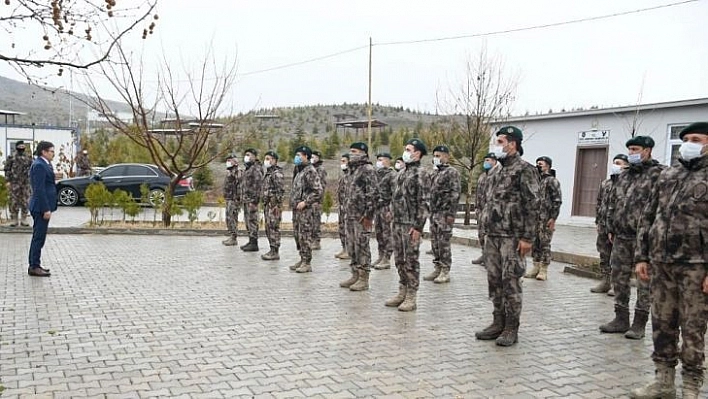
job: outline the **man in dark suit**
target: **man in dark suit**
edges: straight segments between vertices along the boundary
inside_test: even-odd
[[[42,141],[37,144],[36,158],[32,164],[29,172],[32,191],[29,203],[29,208],[33,221],[33,233],[29,253],[29,265],[28,272],[29,276],[47,277],[51,275],[49,269],[41,268],[41,252],[46,240],[47,231],[52,212],[57,210],[57,196],[54,171],[51,162],[54,156],[54,145],[46,141]]]

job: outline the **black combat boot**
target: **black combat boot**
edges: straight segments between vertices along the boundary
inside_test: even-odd
[[[622,307],[618,305],[615,305],[615,312],[616,316],[611,322],[604,324],[600,326],[600,331],[604,333],[621,333],[623,334],[629,330],[629,309]]]
[[[241,250],[245,252],[254,252],[259,251],[257,239],[251,238],[249,238],[249,242],[245,245],[240,247]]]
[[[630,329],[625,334],[625,338],[630,339],[637,340],[642,339],[645,335],[645,330],[649,315],[649,312],[640,310],[635,310],[635,313],[633,323]]]
[[[506,347],[512,346],[518,342],[518,338],[519,320],[514,316],[507,316],[505,320],[505,325],[504,329],[501,334],[496,340],[496,345]]]
[[[481,340],[494,340],[498,338],[501,334],[504,329],[505,325],[505,320],[502,311],[495,311],[493,314],[493,323],[481,331],[475,333],[476,339]]]

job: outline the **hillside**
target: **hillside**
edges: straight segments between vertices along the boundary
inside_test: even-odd
[[[242,117],[239,128],[245,131],[258,130],[276,132],[279,137],[292,135],[298,129],[317,135],[329,132],[337,120],[367,119],[367,104],[343,104],[338,105],[315,105],[261,109],[237,115]],[[63,89],[44,88],[0,76],[0,109],[22,112],[26,114],[17,118],[17,123],[26,124],[69,126],[70,108],[73,108],[73,119],[83,126],[87,113],[86,106],[79,101],[70,99],[70,95]],[[399,106],[386,106],[375,104],[373,108],[373,118],[383,121],[394,131],[403,128],[413,129],[417,126],[426,126],[439,118],[434,115],[418,112]],[[122,103],[110,102],[115,111],[127,111],[127,107]]]

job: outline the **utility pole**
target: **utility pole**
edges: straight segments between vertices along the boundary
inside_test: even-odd
[[[372,39],[370,36],[369,57],[369,65],[368,88],[368,126],[367,130],[368,140],[368,146],[370,151],[374,150],[371,148],[372,144],[372,46]]]

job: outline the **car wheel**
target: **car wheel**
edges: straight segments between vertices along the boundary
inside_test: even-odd
[[[157,188],[150,190],[149,194],[148,195],[148,199],[149,203],[153,206],[159,206],[163,204],[165,200],[165,194],[164,190]]]
[[[59,202],[61,205],[68,206],[73,206],[77,205],[79,201],[78,202],[79,196],[77,190],[71,187],[63,187],[58,191]]]

